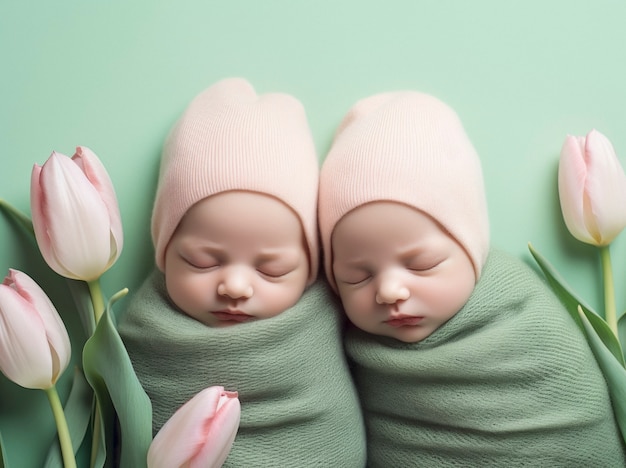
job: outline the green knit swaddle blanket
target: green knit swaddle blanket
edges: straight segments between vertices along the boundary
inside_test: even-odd
[[[342,344],[342,312],[330,289],[321,280],[310,286],[296,305],[276,317],[222,328],[210,328],[177,311],[170,303],[166,293],[163,273],[155,271],[133,298],[119,323],[119,332],[127,348],[137,374],[152,402],[155,432],[165,423],[178,407],[201,390],[211,385],[223,385],[225,389],[238,392],[242,410],[240,427],[225,467],[363,467],[365,463],[365,435],[357,395],[348,370]]]
[[[368,467],[517,466],[548,467],[625,467],[624,450],[611,407],[605,381],[580,330],[545,283],[525,264],[501,252],[492,251],[476,289],[467,304],[449,321],[422,342],[409,344],[394,339],[372,335],[351,328],[346,335],[346,350],[355,367],[355,378],[363,407],[368,439]]]

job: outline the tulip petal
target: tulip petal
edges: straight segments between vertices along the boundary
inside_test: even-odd
[[[584,157],[584,149],[585,141],[584,137],[567,136],[562,148],[560,158],[558,170],[558,186],[560,202],[564,220],[568,229],[574,237],[583,242],[595,244],[595,240],[588,230],[584,215],[585,209],[585,196],[584,189],[587,176],[587,169]]]
[[[90,281],[97,279],[110,268],[120,255],[123,245],[123,236],[121,218],[114,190],[110,179],[104,167],[97,157],[88,147],[77,147],[77,153],[71,158],[56,152],[52,153],[42,167],[34,165],[31,179],[31,210],[33,214],[33,227],[41,252],[49,266],[59,274],[68,278]]]
[[[148,464],[149,468],[166,467],[179,467],[186,464],[194,465],[195,458],[199,457],[197,466],[220,466],[213,464],[207,464],[213,460],[219,461],[220,457],[226,458],[239,424],[239,403],[234,392],[224,392],[223,387],[215,386],[201,391],[177,410],[161,429],[152,442],[148,454]],[[218,410],[221,398],[226,398],[236,403],[228,403]]]
[[[31,216],[36,239],[40,250],[46,262],[52,269],[58,273],[64,268],[56,262],[56,257],[52,254],[53,250],[51,239],[47,232],[46,223],[46,217],[44,211],[45,197],[41,189],[41,173],[42,167],[36,164],[34,164],[31,176],[30,196],[31,202]]]
[[[54,384],[58,378],[68,365],[71,357],[71,343],[65,326],[55,307],[49,298],[37,283],[27,275],[19,271],[10,269],[9,273],[9,277],[13,282],[15,290],[37,311],[42,322],[50,349],[53,352],[52,357],[53,370],[52,381]]]
[[[109,219],[105,204],[78,166],[68,157],[54,152],[41,169],[40,180],[41,190],[45,197],[43,201],[43,216],[48,235],[52,240],[54,249],[47,254],[55,257],[53,264],[60,265],[63,270],[60,274],[67,277],[89,281],[97,279],[108,266],[110,254],[110,232]]]
[[[213,387],[202,391],[180,407],[163,426],[153,440],[148,455],[148,464],[149,468],[164,467],[178,467],[190,461],[192,457],[198,450],[202,443],[203,428],[207,420],[213,417],[219,398],[218,387]]]
[[[120,211],[114,187],[106,169],[100,160],[92,150],[86,147],[80,146],[76,148],[76,153],[72,158],[77,165],[81,168],[87,178],[98,192],[106,207],[110,218],[110,227],[112,239],[112,245],[111,264],[118,258],[121,253],[123,246],[123,232]]]
[[[596,238],[598,245],[608,245],[626,226],[626,176],[610,141],[603,134],[593,129],[587,136],[585,150],[588,175],[585,186],[585,190],[588,195],[590,210],[588,218],[592,218],[597,234]]]
[[[43,322],[36,310],[11,287],[5,284],[0,284],[0,368],[7,377],[16,383],[26,388],[39,389],[49,388],[52,384],[52,362]]]
[[[194,458],[189,468],[221,467],[230,452],[233,443],[236,436],[240,421],[240,403],[238,399],[231,396],[227,399],[222,399],[223,403],[218,409],[216,414],[208,429],[205,438],[208,442],[203,446],[201,450]]]

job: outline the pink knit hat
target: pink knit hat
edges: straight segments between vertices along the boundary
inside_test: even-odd
[[[274,196],[292,209],[300,220],[308,248],[310,267],[309,283],[313,282],[317,275],[319,253],[316,216],[319,169],[316,151],[303,106],[292,96],[276,93],[259,96],[246,80],[239,78],[221,80],[194,98],[167,138],[163,151],[159,180],[152,218],[152,236],[155,248],[155,258],[158,268],[164,269],[166,248],[182,217],[192,205],[209,196],[232,190],[245,190]]]
[[[336,225],[343,216],[358,207],[372,201],[393,201],[402,203],[427,213],[444,227],[466,250],[473,264],[478,279],[487,256],[489,247],[488,213],[480,161],[456,113],[445,104],[430,95],[408,91],[375,95],[357,102],[344,118],[337,131],[332,147],[321,169],[318,208],[318,219],[325,259],[325,268],[330,284],[336,289],[332,268],[331,236]]]

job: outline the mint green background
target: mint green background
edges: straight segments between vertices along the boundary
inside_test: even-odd
[[[223,77],[244,76],[261,92],[280,91],[296,95],[305,105],[321,159],[328,150],[335,126],[355,100],[384,90],[415,89],[435,94],[457,110],[483,161],[489,205],[493,243],[529,261],[526,244],[531,240],[593,306],[600,308],[598,259],[595,250],[573,240],[563,225],[557,198],[556,173],[559,152],[566,134],[583,135],[595,127],[611,139],[622,161],[626,164],[626,3],[622,0],[503,0],[267,1],[62,1],[33,3],[3,0],[0,4],[0,196],[28,214],[30,173],[33,163],[42,164],[54,150],[71,156],[76,145],[88,146],[98,154],[108,170],[117,191],[125,229],[125,247],[119,262],[102,278],[107,295],[127,285],[134,292],[152,265],[149,220],[161,146],[165,135],[190,100],[202,90]],[[0,375],[0,427],[11,466],[36,467],[41,464],[43,449],[55,435],[52,419],[44,393],[20,388]],[[29,272],[49,293],[74,335],[81,332],[64,282],[46,268],[35,249],[3,216],[0,220],[0,275],[4,276],[10,267]],[[626,303],[626,233],[613,246],[620,311]],[[60,382],[61,394],[66,395],[69,371]]]

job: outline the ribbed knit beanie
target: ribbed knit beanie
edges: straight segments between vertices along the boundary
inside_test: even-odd
[[[229,78],[218,82],[194,98],[168,136],[164,145],[159,178],[152,216],[152,235],[157,266],[164,271],[166,248],[180,221],[189,208],[204,198],[223,192],[234,190],[245,190],[273,196],[290,207],[300,220],[308,249],[310,264],[309,285],[316,278],[319,261],[317,225],[317,201],[319,170],[317,155],[304,108],[298,100],[287,94],[271,93],[258,96],[253,88],[245,79]]]
[[[349,111],[338,128],[331,148],[321,168],[318,208],[318,219],[324,254],[326,274],[332,286],[336,289],[332,266],[331,238],[334,228],[342,217],[359,206],[376,201],[394,201],[413,207],[429,215],[451,234],[467,252],[473,264],[478,281],[489,250],[489,233],[488,212],[480,160],[457,115],[450,107],[432,96],[411,91],[378,94],[358,101]]]

